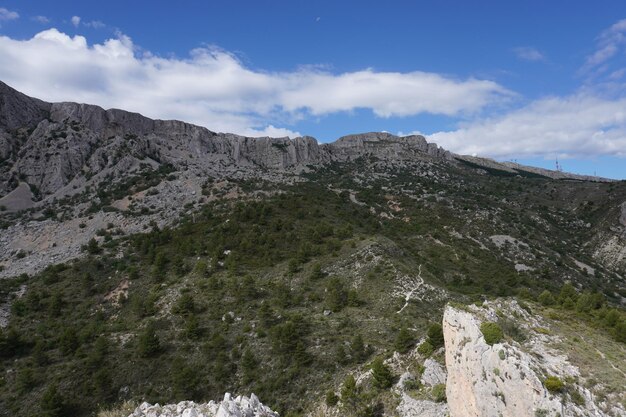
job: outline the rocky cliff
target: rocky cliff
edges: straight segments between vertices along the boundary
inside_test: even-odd
[[[385,133],[370,133],[343,137],[331,144],[319,144],[313,137],[281,138],[253,138],[224,133],[215,133],[205,128],[177,121],[152,120],[139,114],[115,109],[105,110],[97,106],[77,103],[47,103],[25,96],[0,82],[0,156],[3,160],[0,176],[0,198],[15,190],[20,180],[36,189],[38,198],[59,197],[77,192],[105,177],[119,178],[129,174],[140,163],[168,164],[178,169],[190,169],[199,174],[219,177],[239,171],[259,176],[264,170],[293,171],[309,165],[317,165],[335,161],[346,161],[369,155],[389,159],[402,159],[424,157],[451,159],[450,153],[427,141],[421,136],[399,137]]]
[[[446,382],[447,400],[451,417],[512,417],[563,416],[625,416],[626,412],[620,401],[621,393],[617,393],[601,400],[588,387],[598,389],[597,380],[570,361],[567,349],[555,349],[564,340],[562,335],[553,335],[546,320],[521,308],[517,302],[509,300],[486,303],[481,307],[472,306],[461,308],[448,306],[444,312],[443,325],[445,344],[445,358],[448,377]],[[524,336],[519,342],[509,338],[487,343],[483,323],[503,323],[503,319]],[[602,380],[607,375],[596,375]]]

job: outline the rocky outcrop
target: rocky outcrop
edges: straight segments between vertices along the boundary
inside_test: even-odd
[[[451,417],[534,417],[541,409],[551,416],[561,412],[560,402],[549,394],[530,366],[530,357],[509,345],[498,343],[491,346],[487,344],[480,330],[480,322],[473,313],[449,307],[444,311],[443,327],[446,350],[446,364],[448,375],[446,388]]]
[[[444,402],[440,402],[440,403],[427,400],[421,400],[415,399],[403,392],[400,403],[396,410],[400,417],[444,417],[449,415],[448,405]]]
[[[619,221],[621,225],[626,227],[626,202],[625,202],[620,205],[621,211]]]
[[[226,393],[222,402],[217,403],[213,401],[200,404],[189,401],[184,401],[177,404],[164,405],[143,403],[131,414],[127,417],[279,417],[278,413],[273,412],[269,407],[263,405],[253,393],[249,398],[245,396],[239,396],[233,399],[229,393]]]
[[[443,326],[447,374],[446,391],[450,417],[518,417],[555,416],[593,416],[626,415],[625,411],[621,405],[612,401],[596,403],[592,392],[583,385],[580,370],[570,362],[564,353],[553,349],[554,343],[559,341],[558,336],[547,336],[545,332],[536,333],[533,329],[545,329],[546,323],[540,318],[523,309],[513,300],[502,300],[484,304],[481,308],[474,305],[462,308],[448,306],[444,311]],[[507,317],[515,317],[528,337],[523,344],[510,340],[488,345],[481,331],[481,322],[498,322],[498,314]],[[566,391],[551,392],[546,389],[544,382],[548,376],[557,378],[563,381],[580,381],[580,384],[571,382]],[[572,393],[585,400],[571,401]]]

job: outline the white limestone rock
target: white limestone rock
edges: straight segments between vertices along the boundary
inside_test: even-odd
[[[448,405],[442,401],[441,403],[425,400],[417,400],[404,393],[403,392],[400,404],[396,409],[397,412],[400,417],[444,417],[449,415]]]
[[[498,343],[491,346],[486,343],[480,330],[480,321],[474,314],[451,307],[447,307],[444,313],[443,328],[446,350],[446,363],[448,374],[446,390],[451,417],[533,417],[542,410],[552,417],[561,411],[560,401],[549,393],[531,368],[532,358],[520,350],[507,344]]]
[[[498,300],[484,304],[482,308],[468,305],[467,310],[448,306],[444,312],[443,325],[445,344],[445,356],[447,372],[446,391],[450,417],[520,417],[553,416],[587,416],[600,417],[612,415],[626,415],[625,410],[617,403],[609,413],[608,408],[595,403],[592,394],[583,385],[575,388],[587,400],[581,405],[575,404],[559,395],[550,394],[541,383],[549,374],[564,379],[568,378],[580,379],[580,370],[570,362],[564,353],[553,349],[550,345],[552,336],[536,333],[531,329],[545,326],[540,317],[531,315],[512,300]],[[523,344],[503,342],[491,346],[486,343],[479,326],[485,321],[496,321],[498,309],[508,316],[516,316],[519,326],[529,334],[528,339]]]
[[[445,384],[447,377],[446,372],[442,366],[438,362],[430,358],[425,360],[424,365],[424,371],[421,377],[421,382],[423,385],[434,386],[440,384]]]
[[[263,405],[253,393],[249,398],[245,396],[239,396],[233,399],[229,393],[226,393],[223,400],[219,404],[212,401],[208,403],[199,404],[189,401],[184,401],[177,404],[170,404],[162,406],[158,404],[152,405],[148,403],[144,402],[131,414],[127,417],[279,417],[278,413],[273,412],[269,407]]]

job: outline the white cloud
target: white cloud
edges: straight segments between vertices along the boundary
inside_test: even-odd
[[[541,61],[545,59],[544,55],[536,49],[532,47],[518,47],[513,50],[517,57],[520,59],[528,61]]]
[[[555,97],[538,100],[522,108],[498,117],[468,123],[456,131],[440,132],[430,135],[429,139],[448,149],[461,154],[474,154],[499,158],[544,156],[579,157],[583,158],[600,155],[626,156],[626,98],[614,99],[601,98],[588,93],[581,93],[567,97]]]
[[[39,15],[38,16],[34,16],[33,15],[32,20],[42,24],[46,24],[50,22],[50,19],[45,16]]]
[[[431,113],[453,116],[478,112],[488,106],[509,98],[512,94],[495,82],[475,79],[460,80],[424,72],[396,73],[375,71],[371,69],[334,75],[322,69],[308,67],[289,72],[269,72],[253,70],[245,66],[232,54],[215,48],[197,48],[185,59],[159,57],[146,52],[139,56],[130,38],[122,35],[99,44],[89,45],[86,38],[79,36],[71,37],[53,28],[42,32],[27,40],[17,40],[0,36],[0,79],[28,94],[50,101],[72,100],[142,112],[150,117],[182,119],[206,126],[213,130],[247,134],[255,133],[294,134],[275,126],[310,114],[321,115],[364,108],[381,117],[402,116]]]
[[[78,27],[79,26],[81,21],[81,17],[77,16],[72,16],[71,19],[71,23],[76,27]]]
[[[588,56],[582,70],[584,73],[593,70],[600,72],[606,71],[606,66],[603,65],[610,59],[617,55],[620,50],[626,43],[626,19],[622,19],[604,31],[602,33],[598,38],[595,52]]]
[[[11,11],[5,8],[0,8],[0,21],[4,21],[15,20],[19,18],[19,14],[15,11]]]
[[[94,21],[86,22],[83,24],[86,26],[95,29],[100,29],[106,27],[106,26],[103,22],[96,20],[92,20]]]

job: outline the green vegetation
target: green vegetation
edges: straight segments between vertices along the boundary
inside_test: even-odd
[[[434,386],[433,386],[431,394],[434,401],[438,402],[442,402],[446,400],[446,385],[444,384],[438,384]]]
[[[382,358],[378,357],[372,363],[371,367],[372,371],[373,383],[376,388],[382,389],[386,389],[390,388],[393,384],[394,378],[389,367],[383,363]]]
[[[501,341],[504,335],[501,327],[497,323],[491,322],[485,322],[481,324],[480,329],[482,333],[487,344],[492,345]]]
[[[435,349],[444,346],[444,339],[442,326],[438,323],[433,323],[428,329],[428,339],[427,339],[431,346]]]
[[[358,176],[378,162],[361,159],[345,164],[332,164],[304,175],[312,181],[290,186],[265,187],[256,181],[233,181],[243,190],[265,189],[267,194],[244,195],[241,199],[207,202],[170,227],[160,228],[154,223],[142,233],[130,236],[114,235],[109,226],[85,246],[85,259],[48,268],[40,274],[0,281],[0,300],[8,299],[24,283],[28,292],[13,304],[10,326],[0,332],[0,408],[14,415],[65,412],[85,417],[116,402],[121,387],[128,387],[130,400],[166,403],[185,399],[204,400],[220,398],[224,392],[253,392],[275,410],[295,416],[308,412],[305,391],[317,392],[344,415],[368,415],[393,406],[386,402],[393,377],[378,355],[410,351],[423,337],[417,352],[428,357],[443,345],[443,332],[439,324],[444,303],[451,300],[466,304],[494,296],[523,296],[531,306],[565,326],[574,322],[597,329],[625,343],[625,311],[614,307],[618,298],[626,295],[610,273],[575,249],[589,237],[587,229],[571,227],[572,200],[549,180],[533,177],[478,175],[463,183],[434,181],[410,169],[388,168],[382,176]],[[91,210],[101,210],[117,199],[154,186],[171,174],[171,166],[104,187]],[[501,249],[469,239],[478,229],[484,236],[509,233],[529,244],[527,256],[536,259],[536,271],[516,271],[507,247]],[[426,283],[447,290],[445,297],[411,298],[402,312],[405,298],[392,295],[401,277],[416,277],[419,270]],[[511,319],[502,318],[481,330],[490,345],[505,337],[520,341],[526,337]],[[350,373],[365,369],[372,359],[373,386],[357,387]],[[576,184],[576,198],[592,199],[604,184]],[[590,205],[577,207],[584,222],[603,222],[602,214]],[[595,267],[596,278],[569,267],[570,255]],[[445,400],[445,385],[425,393],[438,401]],[[459,167],[435,167],[446,175],[461,177]],[[575,354],[589,364],[593,350],[586,346]],[[361,205],[352,203],[347,189],[353,191]],[[115,292],[126,281],[129,289],[122,294]],[[213,195],[208,185],[202,194]],[[473,216],[470,223],[460,213]],[[625,197],[618,188],[615,198]]]
[[[553,393],[557,393],[562,391],[564,387],[564,385],[563,381],[559,378],[555,376],[548,376],[544,381],[544,385],[549,392]]]
[[[402,327],[396,338],[394,345],[395,349],[396,350],[401,353],[406,353],[412,348],[415,343],[415,338],[411,332],[405,327]]]

